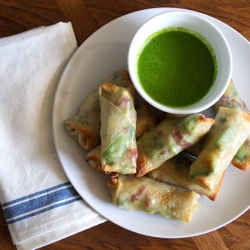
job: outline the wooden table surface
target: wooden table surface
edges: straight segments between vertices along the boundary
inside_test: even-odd
[[[79,46],[93,33],[101,27],[111,21],[123,15],[139,10],[157,7],[173,7],[184,8],[201,12],[214,17],[226,23],[250,40],[250,0],[212,0],[208,1],[204,0],[118,0],[47,0],[43,1],[37,0],[0,0],[0,38],[16,34],[43,25],[47,26],[62,21],[66,22],[71,20]],[[172,249],[176,250],[189,249],[218,249],[223,250],[228,249],[233,250],[250,249],[250,210],[249,210],[233,222],[217,230],[207,234],[190,238],[178,239],[162,239],[144,236],[126,230],[108,221],[104,223],[44,247],[42,249],[52,250],[59,249],[109,249],[113,250],[118,249]],[[16,249],[12,242],[2,211],[0,208],[0,249],[7,250]]]

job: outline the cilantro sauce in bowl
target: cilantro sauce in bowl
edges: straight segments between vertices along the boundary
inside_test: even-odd
[[[165,112],[176,114],[188,114],[200,112],[212,106],[224,93],[230,81],[232,72],[232,58],[230,49],[226,40],[218,28],[204,18],[197,14],[184,11],[172,11],[157,15],[146,22],[137,32],[131,42],[128,54],[128,68],[133,84],[141,96],[149,103],[153,106]]]
[[[137,71],[139,81],[142,87],[148,95],[156,101],[164,105],[171,107],[186,107],[198,102],[208,93],[214,83],[217,73],[217,64],[216,57],[212,48],[202,36],[189,30],[178,27],[174,27],[172,28],[167,28],[155,33],[148,38],[138,54]]]

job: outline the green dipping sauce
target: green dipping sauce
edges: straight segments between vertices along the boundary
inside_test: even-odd
[[[143,88],[150,97],[159,103],[171,107],[179,108],[189,106],[198,102],[205,97],[213,85],[217,74],[217,64],[215,54],[210,44],[199,34],[190,30],[178,27],[171,27],[155,33],[148,38],[138,54],[137,71],[139,81]]]

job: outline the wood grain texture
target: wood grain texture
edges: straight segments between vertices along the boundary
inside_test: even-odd
[[[4,37],[17,34],[24,31],[44,25],[47,26],[62,21],[64,22],[71,21],[75,32],[78,44],[82,44],[86,39],[98,29],[109,22],[119,17],[132,12],[144,9],[159,7],[172,7],[183,8],[198,11],[212,16],[224,22],[242,34],[246,39],[250,40],[250,0],[223,0],[219,1],[215,0],[206,1],[202,0],[136,0],[127,1],[117,0],[48,0],[44,1],[36,0],[0,0],[0,37]],[[129,231],[109,222],[104,223],[42,248],[47,250],[90,249],[102,250],[103,249],[117,250],[123,249],[130,250],[134,249],[143,250],[151,249],[186,250],[208,250],[212,249],[229,250],[245,250],[250,249],[250,209],[236,220],[225,226],[213,232],[199,236],[181,239],[161,239],[140,235]],[[0,208],[0,249],[8,250],[12,250],[16,249],[12,242],[10,234],[4,218],[2,210]]]

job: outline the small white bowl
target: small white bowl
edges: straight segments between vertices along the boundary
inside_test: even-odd
[[[133,38],[130,45],[128,53],[128,68],[131,79],[136,89],[143,99],[153,106],[162,111],[174,114],[189,114],[201,112],[212,106],[224,93],[228,85],[232,75],[232,71],[233,63],[230,48],[222,32],[211,22],[204,17],[199,13],[191,11],[179,10],[161,13],[155,16],[144,23],[139,29]],[[198,102],[189,106],[177,108],[169,107],[162,104],[153,99],[146,93],[138,79],[137,68],[137,62],[141,48],[145,42],[152,34],[168,27],[179,27],[193,31],[204,37],[213,49],[217,63],[217,75],[213,85],[207,95]]]

